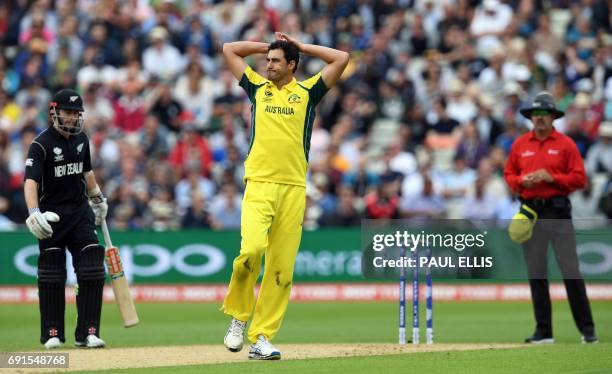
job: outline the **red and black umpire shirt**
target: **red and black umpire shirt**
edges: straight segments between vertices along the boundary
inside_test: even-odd
[[[25,164],[25,174],[24,179],[32,179],[38,183],[38,196],[41,210],[46,210],[52,207],[57,210],[63,208],[70,209],[87,202],[87,191],[84,173],[92,169],[88,136],[83,133],[72,135],[67,139],[50,126],[34,139],[30,146]]]
[[[585,186],[586,182],[586,177],[582,158],[576,145],[572,139],[554,129],[547,138],[540,140],[535,136],[535,132],[531,131],[521,136],[513,143],[504,171],[504,178],[512,190],[520,194],[522,199],[549,198],[555,196],[567,196],[572,192]],[[523,176],[540,169],[544,169],[554,178],[554,182],[550,183],[542,181],[530,189],[523,187],[521,183]]]

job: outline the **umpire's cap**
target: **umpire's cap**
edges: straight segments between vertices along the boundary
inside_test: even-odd
[[[532,112],[536,110],[541,111],[547,111],[556,119],[560,118],[564,116],[564,112],[558,109],[555,104],[553,96],[547,91],[542,91],[536,95],[531,107],[521,109],[520,112],[524,117],[531,119]]]
[[[58,109],[84,111],[83,102],[82,97],[75,91],[71,89],[62,89],[54,95],[50,105]]]

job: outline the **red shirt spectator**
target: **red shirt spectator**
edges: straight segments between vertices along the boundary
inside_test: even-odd
[[[383,176],[381,183],[377,191],[367,195],[365,198],[366,212],[367,218],[372,219],[394,219],[399,218],[399,204],[400,200],[398,195],[399,185],[398,179],[393,174],[388,176]]]
[[[115,114],[114,121],[115,125],[126,132],[133,132],[137,131],[143,127],[145,122],[147,109],[144,100],[137,94],[139,89],[137,81],[128,81],[124,87],[124,94],[115,102],[113,106]]]
[[[180,169],[182,174],[184,175],[188,165],[191,163],[199,163],[201,167],[201,174],[205,176],[209,176],[212,162],[212,154],[207,140],[198,133],[195,128],[190,126],[191,127],[186,128],[182,138],[177,143],[175,147],[171,152],[169,156],[169,163],[175,167]]]

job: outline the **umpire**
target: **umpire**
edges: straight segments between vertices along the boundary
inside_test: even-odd
[[[527,267],[536,323],[535,333],[526,339],[526,343],[553,343],[552,314],[547,269],[547,257],[548,243],[552,244],[557,262],[561,271],[575,324],[582,335],[582,343],[594,343],[598,342],[595,332],[594,324],[584,282],[579,272],[575,233],[571,218],[571,205],[567,196],[572,192],[585,186],[586,178],[582,159],[576,146],[572,139],[556,131],[552,124],[554,120],[563,117],[564,113],[556,108],[552,95],[547,92],[541,92],[535,98],[532,106],[521,110],[521,114],[532,121],[534,129],[518,138],[512,146],[504,172],[505,179],[511,189],[519,194],[523,207],[522,211],[536,211],[537,217],[532,236],[523,243],[523,252]]]
[[[89,141],[83,131],[83,100],[74,90],[65,89],[55,93],[49,108],[49,126],[31,143],[25,165],[25,179],[24,192],[29,214],[26,223],[29,229],[39,240],[38,277],[38,287],[41,322],[41,341],[47,349],[58,348],[65,342],[64,328],[66,265],[66,248],[70,251],[78,283],[76,300],[78,317],[75,335],[75,345],[80,347],[97,348],[104,347],[105,342],[99,338],[103,287],[105,278],[104,259],[104,249],[98,241],[94,226],[106,217],[107,205],[92,171]]]

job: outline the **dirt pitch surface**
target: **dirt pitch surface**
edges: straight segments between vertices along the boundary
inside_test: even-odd
[[[69,352],[69,369],[60,369],[64,371],[95,370],[192,365],[202,365],[206,364],[246,362],[248,353],[248,345],[240,353],[232,353],[228,351],[221,345],[199,345],[195,346],[169,346],[125,348],[109,348],[92,350],[80,349],[59,350],[54,352]],[[404,345],[375,343],[349,344],[278,344],[277,346],[282,352],[282,360],[289,360],[318,358],[386,355],[409,353],[447,351],[456,351],[523,347],[526,345],[508,344],[437,344],[429,345],[423,344],[416,346],[409,344]],[[57,370],[43,369],[26,369],[14,370],[0,369],[0,373],[9,373],[55,372]]]

